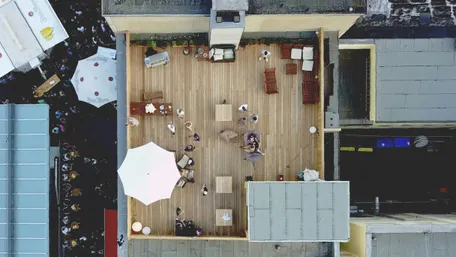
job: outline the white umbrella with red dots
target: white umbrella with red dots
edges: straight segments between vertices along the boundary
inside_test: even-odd
[[[97,54],[79,61],[74,74],[71,80],[79,100],[90,104],[98,108],[110,102],[117,100],[116,71],[116,61],[111,58]]]

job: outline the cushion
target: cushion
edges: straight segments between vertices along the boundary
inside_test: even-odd
[[[225,52],[224,59],[233,59],[234,58],[234,54],[231,50],[231,52]]]
[[[303,55],[303,59],[308,60],[313,60],[313,47],[303,47],[303,52],[302,50]]]
[[[309,60],[303,60],[302,70],[305,71],[312,71],[313,69],[313,61]]]
[[[225,141],[225,142],[229,143],[231,139],[232,139],[238,136],[239,135],[235,132],[230,130],[226,130],[222,131],[219,135],[219,137]]]
[[[301,49],[293,48],[291,51],[291,59],[297,60],[301,60],[302,58],[302,51]]]
[[[223,55],[224,51],[223,49],[217,49],[216,47],[214,54],[215,55]]]
[[[223,56],[224,55],[220,54],[221,55],[217,54],[213,56],[215,62],[216,61],[223,60]]]

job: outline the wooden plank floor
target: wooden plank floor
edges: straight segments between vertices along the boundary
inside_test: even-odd
[[[281,60],[279,46],[250,46],[237,52],[237,59],[235,63],[213,63],[206,61],[197,61],[193,56],[184,56],[181,48],[167,48],[171,61],[168,65],[149,69],[144,66],[144,48],[131,47],[131,84],[129,89],[130,101],[141,101],[144,91],[151,92],[160,90],[164,92],[164,102],[173,104],[174,110],[181,107],[185,112],[185,119],[181,120],[174,115],[165,117],[139,117],[140,126],[130,129],[130,147],[136,147],[152,141],[166,149],[176,151],[179,159],[184,152],[179,148],[191,143],[190,133],[184,129],[184,122],[188,120],[193,122],[194,131],[200,135],[202,141],[195,144],[199,150],[189,154],[195,161],[195,184],[188,184],[183,188],[176,188],[170,200],[163,200],[146,206],[132,199],[132,219],[150,227],[153,235],[174,235],[175,213],[176,206],[182,208],[186,219],[195,221],[197,225],[202,227],[206,236],[237,236],[239,231],[245,229],[245,223],[241,219],[246,210],[243,192],[245,176],[252,175],[256,181],[275,181],[279,174],[284,174],[286,180],[295,180],[296,174],[306,168],[317,168],[318,136],[309,134],[309,127],[317,126],[319,109],[317,105],[303,105],[301,89],[302,73],[298,71],[298,75],[285,75],[285,64],[292,60]],[[234,143],[226,143],[217,136],[222,129],[229,129],[241,134],[249,130],[254,129],[261,133],[263,151],[267,154],[257,163],[255,171],[252,164],[244,160],[245,154],[240,148],[241,139]],[[264,68],[276,67],[279,94],[269,95],[265,94],[263,86]],[[233,122],[215,122],[215,106],[224,100],[233,105]],[[259,122],[255,125],[250,124],[246,127],[240,127],[237,122],[243,115],[236,110],[240,104],[248,104],[251,113],[259,114]],[[215,194],[215,176],[233,176],[233,194]],[[215,209],[233,209],[233,227],[215,227]],[[264,48],[272,52],[269,62],[258,60],[260,52]],[[166,126],[172,120],[176,127],[176,135],[172,136]],[[200,190],[204,182],[209,190],[209,196],[202,196]]]

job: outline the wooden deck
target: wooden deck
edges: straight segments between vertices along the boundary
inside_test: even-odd
[[[164,97],[163,102],[172,103],[174,111],[179,108],[185,110],[185,119],[179,119],[175,115],[163,117],[150,116],[144,117],[136,117],[140,122],[139,127],[129,128],[129,148],[136,147],[152,141],[166,149],[177,152],[177,159],[184,153],[180,148],[188,144],[194,144],[199,150],[189,154],[195,161],[195,177],[196,183],[175,189],[171,199],[159,201],[147,207],[131,198],[131,222],[138,221],[152,229],[152,235],[174,235],[175,215],[176,206],[182,208],[186,219],[191,220],[203,228],[205,236],[238,236],[238,232],[246,228],[245,220],[246,214],[244,183],[246,175],[253,175],[255,181],[275,181],[279,174],[283,174],[286,180],[295,180],[296,174],[306,168],[320,169],[323,165],[322,146],[323,132],[313,135],[308,132],[311,126],[322,128],[321,104],[313,105],[302,105],[302,72],[298,71],[298,75],[285,75],[285,64],[299,61],[281,60],[279,46],[250,46],[237,52],[237,60],[233,63],[213,63],[206,61],[197,61],[192,55],[184,56],[181,48],[167,48],[171,60],[168,65],[154,68],[146,69],[143,61],[145,48],[131,46],[130,51],[130,71],[129,101],[134,102],[141,101],[143,92],[163,91]],[[244,160],[245,154],[240,148],[241,140],[227,144],[218,137],[218,133],[225,129],[233,130],[240,134],[254,129],[261,133],[262,149],[266,154],[256,165],[256,170],[252,164]],[[268,95],[263,91],[264,68],[275,67],[279,94]],[[224,100],[233,105],[233,121],[228,122],[215,121],[215,106]],[[259,114],[259,124],[242,127],[238,125],[238,119],[244,116],[236,110],[240,104],[249,104],[250,114]],[[233,176],[233,194],[215,194],[215,176]],[[215,209],[233,209],[233,227],[215,227]],[[195,132],[201,136],[201,142],[193,143],[189,133],[184,127],[184,121],[192,121]],[[258,60],[262,48],[273,52],[268,62]],[[172,120],[176,128],[176,135],[172,136],[166,126]],[[200,191],[201,187],[205,182],[209,190],[208,196],[203,196]]]

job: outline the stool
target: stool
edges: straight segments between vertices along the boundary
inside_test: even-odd
[[[291,63],[287,64],[286,65],[286,74],[289,75],[293,75],[297,74],[297,64]]]
[[[139,222],[134,222],[132,225],[132,230],[137,233],[139,233],[142,229],[143,227],[141,223]]]
[[[150,227],[145,227],[142,229],[142,233],[145,235],[149,235],[151,232],[151,231]]]

